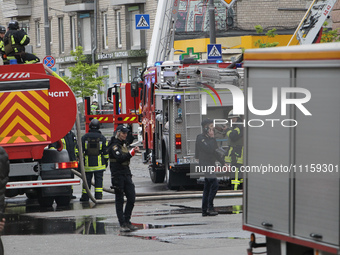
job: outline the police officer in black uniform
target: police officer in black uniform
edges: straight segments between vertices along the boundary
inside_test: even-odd
[[[215,172],[211,172],[210,169],[216,165],[215,162],[218,161],[224,166],[225,165],[224,158],[224,151],[218,147],[216,140],[214,137],[214,131],[213,120],[209,119],[206,119],[201,122],[203,133],[198,135],[196,139],[195,157],[199,160],[199,164],[202,174],[203,172],[205,177],[204,182],[204,186],[202,202],[202,216],[215,216],[219,213],[215,211],[213,201],[215,197],[219,187],[218,181]]]
[[[84,165],[87,182],[89,188],[91,188],[91,180],[94,175],[95,187],[95,199],[102,199],[103,187],[103,172],[105,171],[108,164],[108,155],[107,151],[106,138],[102,134],[100,130],[100,123],[98,119],[92,119],[89,125],[89,132],[81,137],[83,151]],[[89,197],[86,191],[85,187],[83,187],[82,196],[79,201],[88,201]]]
[[[29,44],[30,40],[30,39],[24,30],[19,30],[19,25],[17,21],[10,21],[8,25],[8,30],[4,37],[4,43],[5,53],[6,55],[9,60],[11,56],[16,58],[18,63],[36,63],[40,62],[40,59],[33,54],[25,52],[25,46]]]
[[[130,220],[135,201],[135,186],[132,180],[132,176],[131,171],[129,166],[130,160],[135,154],[135,152],[139,152],[139,147],[135,147],[129,151],[127,145],[126,138],[129,130],[125,127],[123,125],[119,125],[116,130],[114,135],[111,139],[108,149],[110,160],[110,166],[112,182],[112,186],[115,191],[115,200],[116,212],[119,222],[121,228],[120,229],[121,232],[127,232],[136,230],[138,228],[131,224]],[[127,202],[124,210],[123,211],[124,201],[124,192],[127,199]]]

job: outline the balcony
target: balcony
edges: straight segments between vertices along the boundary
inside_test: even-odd
[[[8,18],[20,17],[24,17],[31,16],[32,14],[32,0],[3,0],[2,3],[2,8],[3,17]]]
[[[92,0],[65,0],[65,4],[64,9],[65,12],[74,12],[89,11],[93,11],[94,9],[94,1]]]

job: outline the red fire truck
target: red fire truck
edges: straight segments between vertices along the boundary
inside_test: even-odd
[[[139,97],[141,89],[137,81],[134,81],[130,83],[118,83],[108,89],[107,94],[107,101],[113,104],[113,120],[115,130],[118,125],[125,125],[129,128],[131,132],[128,137],[128,142],[130,143],[138,137],[139,120],[138,116],[139,112],[140,102],[140,97]]]
[[[6,196],[11,197],[25,193],[28,198],[38,198],[40,205],[51,206],[55,200],[58,205],[68,205],[71,198],[71,185],[80,184],[80,180],[74,179],[70,169],[77,168],[77,162],[70,162],[68,154],[66,150],[59,151],[47,148],[49,144],[56,142],[66,135],[75,123],[77,110],[75,97],[69,86],[60,79],[46,74],[43,64],[34,64],[30,65],[9,65],[0,67],[0,144],[6,151],[9,157],[10,165],[9,181],[6,187]]]
[[[144,75],[144,86],[142,92],[142,119],[143,141],[145,150],[144,157],[144,162],[149,164],[149,169],[151,180],[156,183],[160,183],[166,180],[167,186],[171,189],[176,189],[182,186],[197,185],[197,180],[190,174],[190,168],[196,163],[195,156],[195,144],[197,135],[202,133],[201,122],[203,118],[220,119],[227,119],[228,114],[232,107],[232,95],[226,85],[232,85],[241,86],[240,81],[242,81],[238,70],[225,68],[226,63],[202,63],[196,63],[184,65],[168,61],[159,66],[149,68]],[[230,184],[236,176],[231,175],[225,177],[225,183]]]

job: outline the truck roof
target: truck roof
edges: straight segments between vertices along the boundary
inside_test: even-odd
[[[340,60],[340,43],[323,43],[321,44],[301,45],[293,46],[277,47],[256,49],[252,49],[246,50],[244,54],[244,58],[245,66],[247,65],[247,61],[268,60],[280,61],[283,60]]]

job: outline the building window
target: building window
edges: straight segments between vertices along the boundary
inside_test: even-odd
[[[142,67],[131,67],[131,77],[133,81],[135,79],[139,80],[142,72]]]
[[[83,50],[84,54],[88,54],[91,53],[91,41],[92,43],[91,34],[91,20],[90,15],[89,13],[85,13],[85,14],[78,15],[81,20],[81,45],[83,48]]]
[[[65,75],[65,70],[64,69],[60,69],[59,72],[59,76],[64,77]]]
[[[36,43],[37,47],[40,47],[41,45],[41,36],[40,25],[40,21],[35,21],[36,39]]]
[[[108,34],[107,19],[107,14],[105,14],[107,13],[103,14],[103,48],[106,49],[108,48]]]
[[[140,49],[141,47],[141,35],[140,30],[137,30],[135,24],[135,15],[138,14],[139,14],[139,10],[134,10],[136,11],[131,11],[129,12],[130,18],[130,28],[131,34],[130,32],[131,49],[133,50]]]
[[[118,48],[122,48],[122,44],[121,31],[121,12],[119,11],[117,11],[117,46]]]
[[[58,22],[59,32],[59,53],[64,53],[64,33],[63,18],[61,17],[62,18],[58,18]]]
[[[20,24],[20,28],[24,30],[28,35],[30,35],[29,24],[29,20],[23,20],[25,21],[21,21]]]
[[[118,66],[116,70],[117,70],[117,82],[122,82],[123,78],[122,80],[122,67],[120,66]]]
[[[75,51],[76,49],[76,18],[75,16],[71,16],[70,19],[70,28],[71,50]]]
[[[109,77],[107,77],[103,79],[104,86],[103,90],[104,92],[107,91],[107,90],[109,86]],[[103,70],[103,76],[109,75],[109,70],[107,66],[104,66],[102,70]],[[106,93],[102,94],[102,102],[105,102],[105,94]]]

